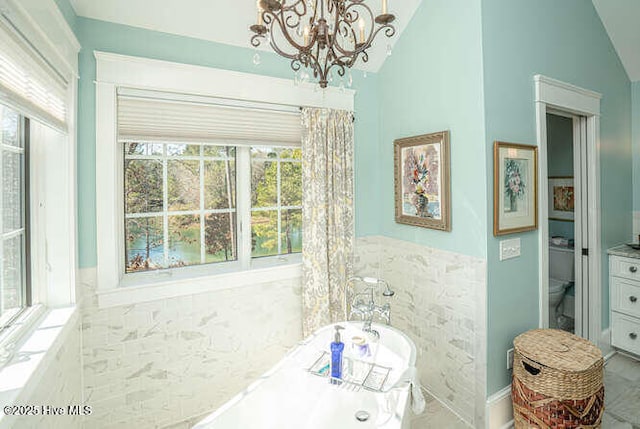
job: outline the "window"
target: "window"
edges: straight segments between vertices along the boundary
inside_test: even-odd
[[[300,253],[302,229],[300,220],[301,178],[287,175],[301,169],[302,122],[298,105],[353,110],[354,91],[331,89],[317,93],[311,86],[294,86],[290,80],[218,69],[99,52],[95,52],[96,68],[96,186],[99,196],[96,200],[97,280],[98,304],[101,308],[216,290],[254,285],[258,282],[277,282],[299,278],[302,274]],[[175,210],[170,207],[170,161],[184,159],[183,155],[172,155],[164,146],[175,144],[203,147],[202,163],[216,163],[220,169],[227,157],[235,159],[235,183],[231,172],[232,164],[229,159],[230,181],[217,181],[217,189],[197,184],[198,192],[188,189],[198,204]],[[135,155],[155,156],[154,194],[150,192],[136,208],[126,201],[126,161]],[[192,215],[190,245],[196,255],[190,259],[192,265],[168,269],[185,258],[171,258],[176,241],[171,241],[171,216]],[[236,150],[217,160],[204,153],[207,147],[232,147]],[[154,250],[163,269],[147,269],[147,229],[149,233],[149,258]],[[126,148],[132,143],[157,146],[147,146],[128,157]],[[125,232],[128,220],[137,217],[146,219],[131,227],[134,237]],[[299,197],[291,198],[288,185],[299,186]],[[207,181],[204,167],[199,167],[197,179]],[[226,195],[221,189],[234,185],[236,191]],[[215,205],[207,205],[216,194],[221,195]],[[139,254],[136,269],[128,262]],[[217,215],[212,218],[207,232],[206,216]],[[174,229],[179,237],[185,237],[184,230]],[[193,153],[194,161],[201,156]]]
[[[2,174],[2,190],[0,228],[2,235],[2,243],[0,250],[2,265],[0,272],[0,330],[7,326],[24,308],[30,304],[30,294],[29,285],[30,271],[28,261],[28,235],[27,200],[28,190],[26,180],[28,168],[27,156],[28,150],[28,142],[24,131],[28,126],[28,122],[14,110],[0,105],[1,148],[0,153],[0,170]]]
[[[140,142],[124,142],[124,212],[125,273],[131,273],[206,264],[234,264],[247,268],[250,259],[301,252],[301,152],[299,148],[281,148],[270,146],[240,146],[208,144]],[[250,219],[251,228],[239,228],[242,219]]]
[[[287,148],[277,149],[269,147],[251,147],[251,211],[252,257],[259,257],[301,252],[302,248],[302,215],[301,211],[302,197],[302,191],[301,150]]]

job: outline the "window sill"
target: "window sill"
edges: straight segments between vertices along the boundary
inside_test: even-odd
[[[4,405],[21,405],[19,401],[26,401],[37,386],[37,378],[41,376],[75,326],[78,316],[75,306],[55,309],[47,309],[41,306],[26,316],[24,329],[20,329],[20,335],[15,335],[3,342],[4,348],[12,349],[7,363],[0,367],[0,402]],[[0,412],[0,426],[5,415]]]
[[[248,270],[200,276],[182,277],[160,272],[154,277],[145,277],[144,283],[133,285],[129,282],[124,282],[117,288],[97,291],[99,308],[106,308],[152,301],[209,292],[242,287],[258,284],[293,279],[302,276],[302,264],[297,262],[263,268],[259,267]]]

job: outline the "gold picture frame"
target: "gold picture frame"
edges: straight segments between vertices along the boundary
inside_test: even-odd
[[[538,228],[538,208],[537,204],[538,196],[538,150],[537,146],[511,143],[496,141],[494,145],[494,236],[503,235],[534,230]]]
[[[549,220],[569,222],[574,222],[575,203],[574,176],[553,176],[548,178],[548,216]]]
[[[424,227],[444,231],[451,231],[450,152],[449,131],[439,132],[394,140],[394,161],[395,219],[397,223]]]

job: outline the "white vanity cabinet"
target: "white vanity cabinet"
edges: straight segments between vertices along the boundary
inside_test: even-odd
[[[626,246],[620,246],[609,250],[609,269],[610,303],[611,343],[615,348],[635,354],[640,356],[640,251],[636,251]]]

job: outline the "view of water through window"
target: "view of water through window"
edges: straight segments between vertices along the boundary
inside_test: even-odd
[[[233,261],[238,260],[239,235],[237,229],[237,211],[236,202],[239,192],[251,193],[251,257],[259,257],[300,252],[302,244],[301,217],[301,150],[266,147],[255,147],[250,150],[250,179],[246,189],[237,189],[237,151],[250,149],[215,145],[146,143],[131,142],[125,145],[125,213],[126,273]]]

